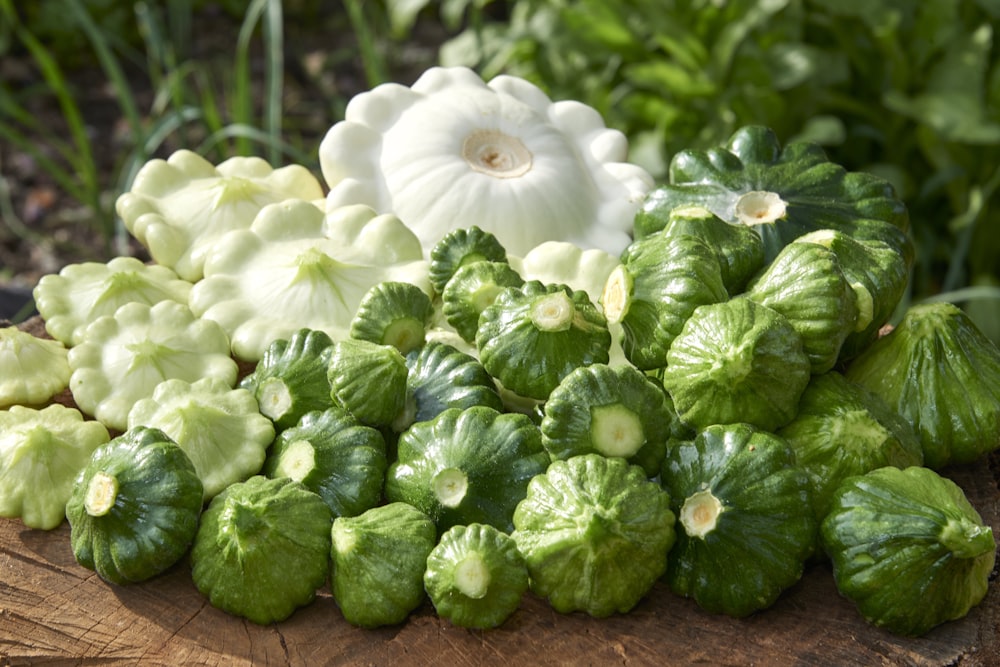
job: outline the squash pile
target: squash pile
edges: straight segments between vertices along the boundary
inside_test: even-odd
[[[262,624],[285,619],[327,584],[347,620],[364,628],[399,623],[427,599],[453,624],[481,629],[502,625],[528,590],[549,600],[555,610],[603,616],[632,610],[659,581],[711,612],[743,617],[766,609],[816,561],[830,562],[837,585],[866,619],[897,634],[916,635],[965,614],[984,597],[997,552],[994,535],[943,469],[974,462],[1000,447],[1000,352],[955,305],[927,302],[899,313],[914,255],[905,208],[885,181],[831,164],[817,145],[796,142],[783,147],[767,127],[745,127],[723,147],[675,155],[668,182],[648,192],[635,217],[631,242],[618,254],[553,239],[519,257],[508,253],[498,236],[464,220],[426,249],[400,218],[363,207],[334,208],[293,198],[316,189],[254,163],[246,175],[226,171],[224,189],[188,201],[205,220],[184,228],[190,247],[152,210],[136,216],[157,261],[69,267],[36,287],[37,306],[54,341],[32,339],[13,328],[0,331],[0,368],[32,389],[0,387],[7,409],[0,412],[0,514],[48,530],[68,517],[76,559],[114,585],[128,585],[189,564],[195,584],[215,606]],[[67,385],[79,408],[37,407]],[[219,175],[185,154],[181,161],[212,189]],[[267,192],[244,226],[232,203]],[[37,475],[62,480],[37,493]],[[284,301],[277,317],[259,305]],[[161,260],[173,257],[186,280]],[[38,389],[41,378],[65,381]]]

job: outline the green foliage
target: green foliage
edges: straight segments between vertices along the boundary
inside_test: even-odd
[[[977,321],[995,340],[1000,340],[997,306],[1000,295],[1000,207],[996,204],[1000,177],[1000,51],[994,41],[1000,6],[995,0],[844,0],[833,3],[817,0],[514,0],[455,0],[442,4],[442,17],[467,14],[467,29],[441,48],[441,63],[471,65],[487,78],[503,73],[526,77],[558,99],[577,99],[597,108],[609,125],[627,133],[633,149],[632,158],[663,180],[671,157],[681,149],[720,146],[737,127],[755,122],[773,128],[782,141],[805,139],[822,144],[833,160],[852,170],[875,172],[891,180],[910,210],[918,253],[910,298],[916,300],[936,295],[967,303],[971,313],[983,312]],[[389,2],[398,24],[405,26],[407,13],[423,2]],[[482,21],[486,5],[504,21]],[[971,284],[984,287],[973,292],[957,291]]]

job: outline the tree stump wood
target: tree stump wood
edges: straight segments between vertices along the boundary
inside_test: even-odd
[[[1000,590],[995,571],[986,598],[963,619],[946,623],[920,638],[899,637],[876,628],[862,619],[853,604],[838,594],[828,564],[810,564],[800,582],[784,593],[773,607],[741,620],[704,612],[692,601],[675,595],[661,582],[632,612],[601,619],[552,611],[545,600],[528,593],[518,611],[500,628],[489,631],[465,631],[437,618],[428,601],[401,625],[372,630],[352,627],[340,614],[328,588],[320,589],[315,601],[281,622],[262,627],[214,608],[194,587],[186,560],[147,582],[126,586],[112,586],[75,562],[70,548],[68,523],[50,531],[28,529],[17,519],[0,519],[0,665],[113,663],[153,665],[448,665],[452,667],[503,665],[665,665],[860,666],[891,665],[985,667],[1000,665]],[[951,468],[942,472],[961,486],[996,535],[1000,535],[999,456],[995,454],[978,465]],[[36,317],[23,327],[39,336],[45,333]],[[66,392],[56,400],[71,405],[72,398]]]

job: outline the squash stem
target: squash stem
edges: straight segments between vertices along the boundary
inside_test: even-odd
[[[91,478],[88,484],[84,501],[84,506],[89,516],[98,517],[107,514],[115,504],[119,487],[117,478],[102,471],[98,471]]]
[[[636,454],[645,443],[645,436],[641,421],[636,413],[623,405],[617,404],[591,407],[591,441],[595,450],[604,455],[628,458]]]
[[[687,535],[691,537],[703,538],[715,529],[719,517],[724,510],[722,503],[706,488],[687,497],[680,511],[680,521]]]
[[[472,551],[455,566],[454,577],[455,587],[464,595],[473,599],[482,599],[488,592],[491,577],[489,568],[482,557],[478,552]]]

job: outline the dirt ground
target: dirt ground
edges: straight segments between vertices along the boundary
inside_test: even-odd
[[[30,299],[30,290],[44,274],[57,272],[67,264],[85,261],[106,261],[119,253],[143,257],[144,250],[124,233],[109,241],[96,231],[95,212],[65,192],[34,156],[0,139],[0,320],[13,319]],[[341,3],[334,3],[338,9],[320,22],[285,14],[285,126],[293,129],[303,146],[317,145],[347,99],[369,87],[353,34]],[[115,93],[97,62],[67,64],[98,164],[106,205],[120,194],[115,185],[122,154],[129,146],[127,131]],[[409,84],[426,68],[436,63],[438,45],[449,35],[434,17],[422,18],[406,40],[381,40],[391,80]],[[217,10],[208,12],[192,31],[192,50],[207,67],[231,67],[240,19]],[[41,80],[33,59],[23,49],[0,57],[0,78],[15,91]],[[33,95],[30,112],[59,139],[66,141],[70,138],[56,98],[51,95]],[[141,109],[152,108],[154,92],[148,76],[139,70],[131,72],[130,81]],[[165,157],[175,149],[190,148],[179,136],[168,142],[154,157]],[[256,79],[263,79],[264,64],[258,53],[251,65]],[[36,139],[46,154],[54,155],[41,135]]]

